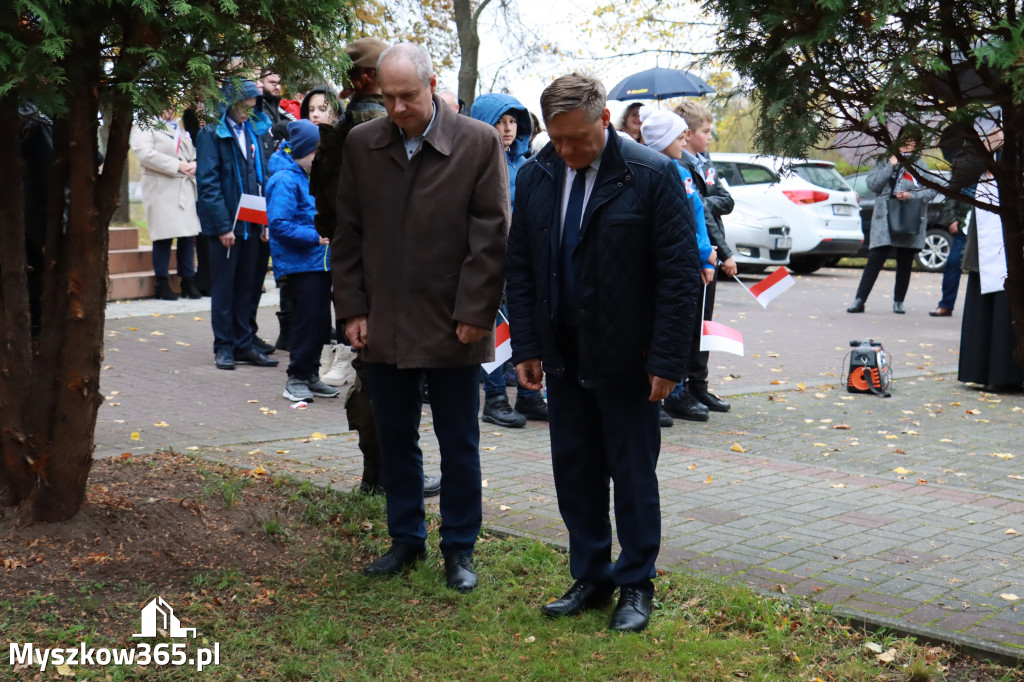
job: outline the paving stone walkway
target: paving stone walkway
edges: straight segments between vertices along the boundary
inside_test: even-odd
[[[702,571],[773,594],[796,595],[833,606],[846,616],[1007,658],[1024,659],[1024,596],[1024,394],[989,394],[954,381],[961,321],[959,306],[953,319],[929,318],[942,276],[914,273],[905,317],[891,314],[892,272],[882,273],[865,315],[846,314],[860,271],[828,269],[804,278],[765,312],[734,284],[720,285],[716,319],[744,333],[746,356],[712,354],[712,387],[733,403],[733,411],[703,424],[679,422],[664,431],[659,470],[663,513],[661,569]],[[319,400],[300,410],[281,397],[287,353],[276,370],[241,366],[233,373],[214,369],[207,299],[174,303],[143,301],[109,305],[102,389],[108,399],[100,411],[96,435],[97,456],[171,448],[249,467],[259,463],[271,470],[347,490],[357,483],[362,461],[339,400]],[[524,429],[481,428],[485,523],[490,530],[528,536],[563,545],[567,538],[557,510],[546,425],[532,422]],[[882,340],[893,356],[896,377],[891,398],[849,394],[839,387],[849,340],[867,336]],[[426,471],[438,472],[437,444],[426,407],[421,431]],[[271,284],[259,318],[268,338],[276,337],[275,294]]]

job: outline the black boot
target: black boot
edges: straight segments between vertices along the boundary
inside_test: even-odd
[[[289,351],[291,328],[291,314],[288,312],[276,312],[279,323],[279,335],[274,345],[276,349],[284,351]]]
[[[195,279],[191,277],[187,278],[183,277],[181,283],[182,296],[186,296],[190,299],[198,299],[202,298],[202,294],[196,285]]]
[[[155,294],[155,298],[160,300],[173,301],[178,300],[178,296],[172,289],[169,282],[169,278],[165,277],[159,277],[156,279]]]

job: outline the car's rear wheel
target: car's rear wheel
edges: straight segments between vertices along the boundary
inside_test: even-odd
[[[940,228],[929,228],[926,234],[924,248],[918,252],[915,258],[918,264],[923,270],[931,272],[938,272],[943,270],[949,257],[951,246],[951,238],[948,232]]]
[[[827,256],[813,256],[791,255],[790,260],[789,269],[793,272],[799,274],[810,274],[825,266],[828,260]]]

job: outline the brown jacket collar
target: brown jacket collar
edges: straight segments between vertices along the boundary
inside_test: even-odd
[[[449,156],[452,150],[457,114],[434,93],[432,98],[436,112],[434,122],[424,139],[424,143],[428,143],[444,156]],[[370,149],[382,149],[391,145],[404,146],[401,130],[389,118],[386,125],[380,127],[377,133],[370,141]]]

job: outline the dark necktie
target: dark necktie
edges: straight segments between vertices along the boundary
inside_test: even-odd
[[[563,226],[561,254],[561,292],[559,308],[562,319],[575,322],[578,301],[577,282],[573,267],[573,255],[580,241],[586,182],[587,167],[577,170],[571,188]]]

